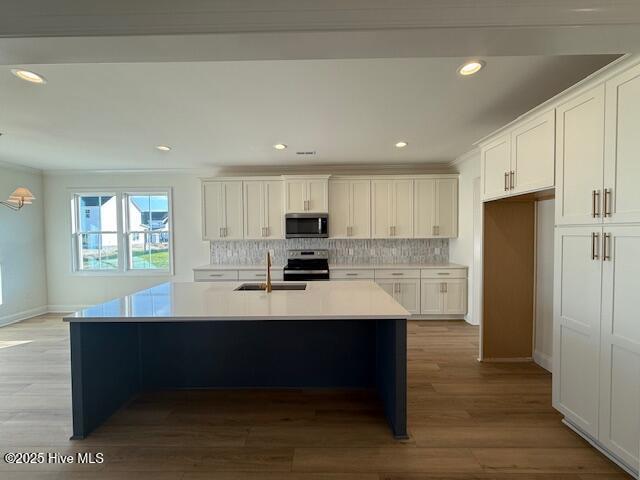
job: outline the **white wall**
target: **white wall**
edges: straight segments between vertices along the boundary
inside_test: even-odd
[[[192,267],[209,263],[209,243],[202,240],[201,223],[201,182],[196,174],[157,173],[153,174],[132,173],[118,174],[75,173],[71,174],[47,173],[44,177],[46,212],[45,228],[47,237],[46,250],[49,308],[60,311],[71,310],[80,306],[94,304],[168,280],[179,281],[193,281]],[[141,273],[125,275],[73,273],[71,266],[70,192],[75,188],[99,188],[116,187],[141,189],[155,187],[172,187],[173,203],[174,276]]]
[[[459,228],[458,238],[450,240],[450,262],[462,264],[469,267],[468,279],[468,313],[465,318],[470,323],[479,325],[478,307],[473,303],[474,279],[474,232],[473,223],[474,201],[474,180],[480,177],[480,156],[479,151],[472,151],[462,156],[456,161],[455,168],[460,175],[459,180]]]
[[[0,305],[0,325],[37,315],[46,312],[47,299],[45,257],[43,178],[39,171],[22,167],[0,163],[0,200],[5,200],[19,185],[28,188],[36,198],[33,205],[26,206],[18,213],[0,205],[0,263],[2,271],[2,305]]]
[[[534,361],[551,372],[553,349],[553,275],[554,261],[554,217],[555,201],[553,199],[536,202],[536,265],[535,336]]]

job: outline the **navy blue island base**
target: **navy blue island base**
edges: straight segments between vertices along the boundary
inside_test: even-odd
[[[70,325],[73,425],[73,439],[83,439],[139,392],[173,389],[298,388],[376,388],[382,402],[385,415],[396,439],[407,439],[407,372],[406,319],[336,320],[271,320],[207,321],[108,321],[72,321]]]

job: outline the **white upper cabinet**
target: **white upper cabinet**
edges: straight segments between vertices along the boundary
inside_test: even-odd
[[[484,201],[530,192],[553,188],[555,183],[555,111],[552,109],[538,116],[520,123],[510,130],[481,147],[481,161],[482,193]]]
[[[371,180],[331,179],[329,183],[329,233],[331,238],[371,238]]]
[[[457,236],[458,211],[457,207],[458,197],[458,179],[433,179],[417,178],[414,185],[414,237],[419,238],[452,238]]]
[[[640,226],[605,226],[603,236],[602,265],[603,272],[602,283],[602,317],[600,359],[600,418],[599,438],[608,449],[636,470],[639,466],[640,440],[640,324],[637,305],[638,278],[640,271]]]
[[[281,181],[248,180],[243,182],[244,200],[244,226],[245,238],[250,239],[272,239],[283,238],[283,185]]]
[[[640,222],[640,157],[640,136],[639,132],[640,118],[640,66],[636,66],[611,80],[606,85],[605,161],[603,199],[603,214],[605,222],[623,223]]]
[[[203,240],[243,239],[243,194],[242,181],[204,181],[202,187],[203,209]]]
[[[513,194],[519,194],[553,187],[555,182],[555,110],[551,110],[515,128],[511,135],[511,146],[512,150],[510,179],[510,188]]]
[[[292,212],[296,213],[305,212],[324,213],[328,212],[328,176],[307,176],[301,177],[293,176],[285,177],[285,208],[286,212]]]
[[[498,198],[509,194],[511,163],[511,140],[510,133],[497,138],[491,142],[483,146],[481,150],[481,162],[482,194],[484,200]]]
[[[371,181],[372,211],[372,238],[413,238],[413,201],[413,179],[376,179]]]
[[[557,113],[556,155],[557,159],[556,224],[590,224],[602,222],[603,173],[604,163],[603,147],[604,149],[605,93],[604,85],[600,85],[558,106]]]

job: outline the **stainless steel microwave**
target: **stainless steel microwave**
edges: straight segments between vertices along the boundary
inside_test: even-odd
[[[290,213],[285,215],[285,238],[328,238],[328,214],[324,213]]]

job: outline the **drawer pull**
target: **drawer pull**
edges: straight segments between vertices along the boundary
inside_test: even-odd
[[[358,273],[346,273],[346,276],[358,276]]]
[[[209,277],[222,277],[225,275],[223,274],[209,274]]]
[[[255,273],[257,274],[253,274],[257,277],[266,277],[266,274],[262,273]]]
[[[451,274],[448,272],[438,272],[437,275],[439,275],[446,276]]]
[[[392,275],[395,276],[403,276],[404,274],[405,273],[397,272],[393,272]]]

